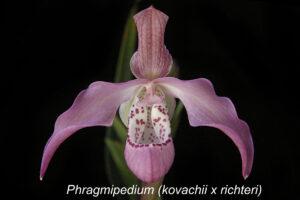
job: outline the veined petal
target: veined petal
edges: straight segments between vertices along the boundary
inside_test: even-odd
[[[171,96],[179,98],[183,103],[187,111],[189,120],[191,126],[209,126],[217,128],[224,132],[228,136],[229,136],[238,148],[240,152],[242,160],[242,173],[244,178],[247,178],[251,171],[253,162],[254,152],[253,143],[249,128],[246,122],[243,121],[238,118],[235,108],[231,100],[225,97],[220,97],[216,96],[213,86],[209,80],[201,78],[187,81],[183,81],[172,77],[166,77],[164,78],[156,79],[154,82],[160,85],[166,93]]]
[[[138,106],[138,98],[137,96],[131,107],[129,118],[128,131],[128,136],[124,154],[128,166],[135,175],[144,182],[154,182],[162,178],[169,170],[173,162],[175,153],[174,152],[174,147],[171,136],[170,119],[169,121],[168,111],[166,103],[156,104],[149,106]]]
[[[131,68],[132,73],[138,78],[142,78],[153,79],[166,76],[169,72],[171,68],[172,64],[172,58],[164,44],[164,35],[166,24],[168,20],[168,16],[151,6],[150,7],[138,13],[134,17],[138,32],[138,49],[132,57],[130,62]]]
[[[70,108],[58,117],[55,124],[55,128],[53,133],[46,145],[43,153],[43,157],[41,165],[40,178],[42,179],[49,163],[56,150],[62,142],[79,129],[91,126],[111,126],[116,112],[120,104],[126,101],[128,101],[141,84],[147,82],[147,80],[139,79],[134,80],[123,83],[115,83],[101,82],[101,81],[92,83],[86,90],[81,91]]]

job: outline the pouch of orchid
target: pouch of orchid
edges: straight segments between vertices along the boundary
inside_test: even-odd
[[[172,121],[176,105],[176,98],[182,102],[187,112],[189,122],[191,126],[207,126],[216,128],[222,131],[232,140],[239,150],[242,161],[242,174],[245,179],[250,174],[253,162],[253,156],[254,152],[252,138],[247,123],[239,119],[234,106],[229,98],[217,96],[211,82],[204,78],[200,78],[192,80],[182,80],[172,77],[166,77],[169,73],[173,63],[172,58],[164,43],[164,34],[168,16],[151,6],[133,17],[137,28],[138,36],[138,49],[132,56],[130,62],[130,69],[136,79],[120,83],[114,83],[99,81],[93,83],[85,90],[81,91],[70,108],[57,118],[53,134],[48,141],[45,147],[41,165],[40,178],[43,178],[50,160],[61,143],[79,129],[92,126],[112,126],[114,119],[118,113],[127,130],[127,134],[124,155],[128,167],[137,178],[145,183],[152,183],[162,179],[168,172],[173,162],[175,154],[172,135],[171,123],[178,123],[177,119]]]

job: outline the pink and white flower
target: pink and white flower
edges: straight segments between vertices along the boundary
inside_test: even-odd
[[[78,130],[89,126],[111,126],[118,109],[121,119],[128,129],[128,133],[124,155],[129,168],[140,179],[145,182],[154,182],[162,178],[169,170],[173,162],[175,153],[171,133],[170,123],[176,104],[175,98],[180,99],[185,106],[191,126],[208,126],[217,128],[225,133],[234,143],[238,147],[242,160],[242,174],[245,179],[250,173],[252,168],[254,151],[252,139],[247,123],[239,119],[234,106],[230,99],[216,95],[212,84],[209,80],[202,78],[191,80],[181,80],[171,77],[165,77],[170,71],[172,64],[172,58],[164,44],[164,33],[166,24],[168,20],[168,16],[151,6],[134,16],[138,32],[138,50],[133,55],[130,63],[132,72],[137,79],[122,83],[112,83],[99,81],[93,83],[85,90],[79,93],[71,107],[56,119],[54,132],[46,144],[41,165],[40,176],[42,180],[49,163],[56,150],[62,142]]]

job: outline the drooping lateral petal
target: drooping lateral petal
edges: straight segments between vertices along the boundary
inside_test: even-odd
[[[42,178],[53,155],[61,143],[76,131],[82,128],[92,126],[111,126],[115,115],[118,108],[121,103],[128,101],[141,84],[148,82],[145,80],[138,79],[122,83],[115,83],[101,82],[101,81],[92,83],[86,90],[81,91],[70,108],[58,117],[55,124],[55,128],[53,133],[46,145],[43,154],[40,173],[40,177]]]
[[[153,79],[166,76],[169,72],[171,68],[172,64],[172,58],[164,44],[164,35],[166,24],[168,20],[168,16],[151,6],[150,7],[138,13],[134,17],[138,32],[138,49],[132,57],[130,62],[131,68],[132,73],[138,78],[142,78]]]
[[[213,86],[209,80],[201,78],[187,81],[183,81],[172,77],[166,77],[155,80],[155,82],[161,86],[167,94],[180,99],[183,103],[186,109],[191,126],[208,126],[217,128],[224,132],[228,136],[229,136],[238,148],[240,152],[242,160],[242,173],[244,178],[247,178],[251,171],[253,162],[254,150],[252,138],[247,123],[239,119],[234,106],[230,99],[225,97],[218,97],[215,93]]]
[[[175,153],[174,152],[174,146],[172,141],[170,124],[167,107],[166,103],[156,104],[149,106],[138,106],[137,99],[133,103],[130,111],[128,129],[128,135],[124,155],[128,166],[135,175],[141,180],[145,182],[154,182],[162,178],[169,170],[173,162]]]

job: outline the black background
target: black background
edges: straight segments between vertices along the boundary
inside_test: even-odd
[[[255,155],[253,169],[248,179],[244,181],[241,174],[241,163],[238,151],[229,138],[216,129],[204,127],[190,128],[185,111],[175,141],[176,154],[174,163],[164,182],[168,186],[191,186],[207,184],[211,186],[238,185],[256,186],[261,183],[263,190],[260,199],[292,199],[298,188],[296,178],[296,164],[299,154],[297,135],[299,134],[298,94],[299,42],[299,5],[288,3],[277,3],[266,1],[220,1],[193,1],[189,0],[177,1],[141,1],[139,11],[152,4],[170,17],[166,30],[165,42],[174,59],[180,67],[180,78],[186,80],[201,77],[211,80],[218,95],[229,97],[234,103],[240,118],[249,123],[255,146]],[[103,1],[90,0],[84,1],[44,0],[38,1],[4,2],[2,29],[3,36],[1,74],[2,125],[1,138],[1,180],[5,187],[1,186],[1,196],[18,197],[27,197],[39,199],[94,199],[90,197],[65,195],[68,184],[78,184],[84,186],[109,186],[104,169],[104,127],[87,128],[79,131],[61,145],[52,160],[43,181],[39,182],[39,171],[43,148],[52,131],[56,118],[70,106],[77,94],[91,83],[98,80],[112,82],[122,34],[127,14],[134,1],[110,0]],[[244,196],[236,196],[229,199],[248,199]],[[205,196],[200,199],[214,199],[211,197]]]

